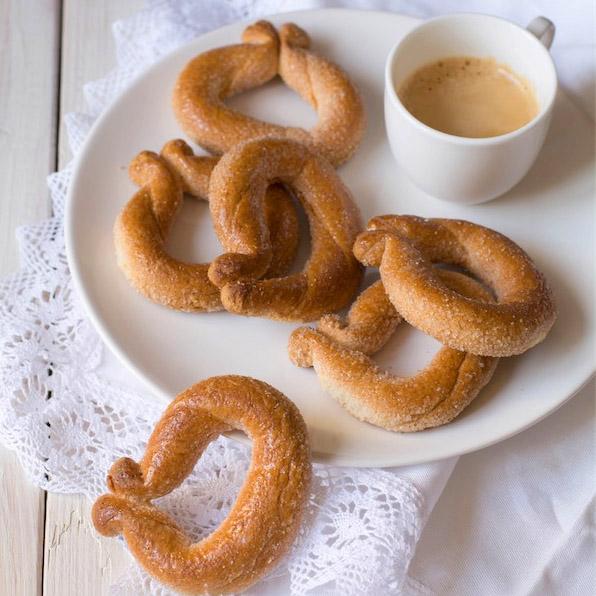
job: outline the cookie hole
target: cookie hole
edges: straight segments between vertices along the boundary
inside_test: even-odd
[[[438,341],[411,326],[405,322],[402,322],[382,350],[372,357],[379,367],[391,374],[406,377],[412,376],[427,366],[442,346]]]
[[[297,273],[303,270],[311,254],[311,239],[309,222],[304,208],[298,199],[293,197],[298,217],[299,227],[299,241],[298,248],[294,262],[288,274]]]
[[[207,202],[187,196],[178,214],[174,219],[171,230],[166,240],[165,247],[167,252],[175,259],[187,262],[198,263],[205,263],[211,261],[223,251],[215,235]]]
[[[242,93],[226,101],[227,106],[246,115],[278,125],[298,127],[309,129],[317,123],[317,114],[310,105],[277,78],[262,86]]]
[[[496,294],[491,286],[488,285],[485,281],[478,277],[468,270],[462,267],[446,263],[438,263],[434,266],[442,270],[452,271],[463,274],[479,283],[482,287],[490,293],[495,300],[497,299]]]
[[[170,515],[195,542],[204,538],[218,528],[228,515],[236,500],[240,488],[243,484],[248,470],[248,461],[236,450],[245,448],[233,446],[226,450],[223,443],[228,439],[221,439],[209,445],[191,473],[180,486],[167,495],[154,501],[155,505]]]

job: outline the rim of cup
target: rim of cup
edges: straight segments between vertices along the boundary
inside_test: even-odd
[[[557,88],[557,73],[551,53],[536,36],[526,29],[506,19],[492,15],[481,13],[471,13],[467,12],[438,16],[427,20],[410,31],[398,42],[392,48],[386,61],[385,70],[385,86],[393,105],[414,125],[424,132],[450,142],[468,145],[484,145],[500,143],[520,135],[534,127],[550,111],[555,100]],[[537,44],[550,67],[552,78],[552,83],[548,98],[540,108],[539,112],[528,122],[519,128],[504,134],[490,137],[466,137],[449,134],[430,127],[411,114],[405,107],[399,98],[393,80],[393,68],[398,50],[405,42],[416,34],[419,34],[421,29],[433,23],[460,19],[463,18],[471,18],[494,21],[506,24],[518,33]]]

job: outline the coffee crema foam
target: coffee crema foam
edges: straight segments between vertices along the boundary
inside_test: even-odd
[[[539,113],[539,105],[530,84],[507,66],[499,63],[494,58],[462,57],[445,58],[421,67],[408,77],[400,87],[398,95],[402,103],[413,116],[425,124],[439,131],[461,137],[480,138],[497,136],[519,129],[533,119]]]

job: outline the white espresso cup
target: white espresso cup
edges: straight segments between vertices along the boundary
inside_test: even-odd
[[[393,154],[403,170],[418,187],[434,197],[458,203],[471,204],[485,202],[505,193],[521,180],[534,162],[542,146],[548,129],[557,88],[556,72],[549,50],[554,34],[554,25],[543,17],[538,17],[525,29],[500,18],[478,14],[456,14],[432,19],[415,28],[396,45],[388,56],[385,72],[385,115],[386,129]],[[467,138],[444,133],[429,127],[414,117],[402,104],[397,92],[406,78],[420,67],[450,56],[490,57],[506,65],[530,83],[539,105],[539,112],[532,120],[520,128],[503,135],[483,138]]]

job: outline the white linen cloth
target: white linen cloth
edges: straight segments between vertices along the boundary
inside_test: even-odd
[[[572,563],[594,547],[590,504],[594,491],[591,465],[590,400],[585,397],[563,410],[569,419],[561,424],[563,412],[517,438],[460,460],[407,573],[419,536],[458,459],[386,471],[317,467],[313,495],[303,533],[289,558],[264,582],[251,589],[251,594],[495,594],[583,594],[590,576]],[[162,407],[104,349],[74,296],[63,248],[62,227],[63,202],[71,169],[50,177],[55,218],[19,231],[23,270],[0,283],[0,441],[17,452],[31,480],[50,491],[82,492],[91,498],[103,491],[106,468],[121,454],[138,456]],[[593,55],[592,27],[584,3],[447,2],[218,0],[149,2],[142,12],[114,25],[118,65],[105,79],[85,86],[88,113],[68,115],[66,121],[73,151],[77,153],[93,120],[138,72],[160,56],[202,32],[238,19],[299,9],[342,5],[398,11],[418,17],[442,12],[476,10],[498,14],[524,24],[541,13],[558,24],[555,53],[564,86],[567,81],[579,106],[594,113],[589,91],[594,69],[585,64]],[[245,447],[222,438],[209,448],[189,482],[162,502],[196,537],[206,534],[224,518],[241,483],[251,454]],[[113,591],[119,594],[169,594],[133,565]],[[544,427],[550,444],[544,447]]]

